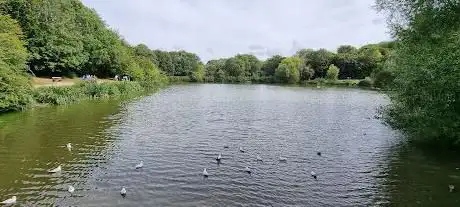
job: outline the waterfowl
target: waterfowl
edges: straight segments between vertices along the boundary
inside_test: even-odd
[[[204,177],[208,177],[209,175],[206,168],[205,167],[202,173]]]
[[[73,193],[75,190],[75,188],[73,186],[69,185],[68,187],[68,191],[69,193]]]
[[[16,203],[17,197],[16,196],[12,196],[12,197],[8,199],[1,202],[1,204],[6,204],[7,205]]]
[[[47,171],[50,173],[56,173],[61,171],[62,169],[60,164],[59,166],[53,169]]]
[[[120,193],[123,197],[126,196],[127,191],[126,191],[125,187],[122,187],[121,191],[120,192]]]
[[[313,171],[311,171],[311,176],[315,179],[317,179],[317,176],[315,172]]]
[[[135,169],[138,169],[143,167],[143,161],[139,161],[141,162],[135,166]]]
[[[249,167],[245,167],[244,171],[250,174],[251,172],[251,171]]]
[[[67,142],[66,147],[70,152],[72,149],[71,143],[68,143]]]

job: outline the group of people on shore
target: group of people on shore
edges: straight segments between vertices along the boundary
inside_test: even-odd
[[[80,78],[83,80],[97,80],[97,77],[95,75],[91,75],[88,74],[84,75]]]
[[[121,80],[122,81],[130,81],[130,77],[126,75],[124,75],[120,77],[119,75],[115,75],[114,80],[117,81]]]
[[[130,81],[131,79],[128,75],[124,75],[120,76],[121,75],[115,75],[113,79],[113,80],[118,81]],[[83,80],[97,80],[97,77],[94,75],[90,75],[86,74],[88,75],[84,75],[80,78]]]

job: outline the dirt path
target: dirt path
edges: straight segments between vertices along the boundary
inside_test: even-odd
[[[58,82],[53,82],[52,79],[48,78],[43,78],[36,77],[32,78],[32,84],[34,88],[42,87],[57,86],[69,86],[73,85],[81,80],[77,78],[75,79],[67,79],[65,78]],[[103,79],[98,79],[98,83],[107,82],[113,80]]]

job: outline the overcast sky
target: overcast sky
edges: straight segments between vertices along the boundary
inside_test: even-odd
[[[315,49],[324,48],[334,51],[339,45],[348,44],[358,46],[370,43],[374,43],[390,39],[383,17],[371,8],[375,0],[129,0],[81,0],[86,5],[95,9],[110,27],[118,31],[126,40],[132,44],[144,43],[153,49],[174,50],[182,49],[196,53],[204,60],[215,58],[232,56],[238,53],[251,53],[262,58],[276,54],[290,55],[301,48],[311,48]]]

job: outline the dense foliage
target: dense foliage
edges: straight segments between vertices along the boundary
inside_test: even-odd
[[[141,46],[132,47],[127,43],[115,32],[109,29],[94,10],[88,9],[78,0],[0,0],[0,112],[15,111],[22,110],[33,104],[34,100],[40,104],[43,96],[36,96],[46,90],[48,95],[53,94],[57,97],[62,97],[65,91],[69,92],[66,97],[79,100],[88,93],[74,93],[81,85],[74,88],[54,89],[56,88],[32,90],[27,73],[42,76],[63,76],[74,77],[86,74],[90,74],[104,78],[119,75],[127,75],[145,90],[156,88],[166,82],[167,78],[158,68],[155,63],[156,55],[148,49]],[[122,83],[114,83],[110,84],[101,84],[102,89],[107,88],[114,88]],[[196,56],[180,53],[182,59],[187,60],[197,58]],[[56,101],[56,103],[63,103],[68,101]],[[100,86],[92,86],[96,89]],[[108,94],[112,97],[116,95]]]
[[[117,74],[124,74],[132,76],[134,80],[140,80],[153,79],[151,73],[157,73],[154,62],[149,61],[148,70],[138,64],[145,66],[146,62],[139,63],[137,56],[153,59],[149,54],[142,53],[142,48],[132,47],[128,44],[115,32],[109,29],[94,10],[87,8],[78,0],[2,0],[0,4],[0,11],[10,16],[18,21],[24,33],[30,57],[28,64],[32,71],[39,76],[80,76],[86,74],[93,74],[99,77],[113,77]]]
[[[98,83],[89,81],[85,81],[72,86],[42,87],[34,90],[33,95],[35,102],[39,104],[44,104],[61,105],[74,103],[78,102],[82,100],[95,99],[120,98],[121,97],[130,97],[148,92],[151,88],[147,89],[138,82],[130,81],[109,82],[103,83]]]
[[[244,82],[285,83],[295,83],[306,82],[312,79],[316,79],[327,78],[327,71],[333,64],[338,70],[337,77],[331,79],[363,79],[366,77],[378,77],[384,78],[384,75],[378,74],[383,70],[383,66],[395,45],[393,42],[381,42],[383,43],[366,45],[358,49],[352,46],[345,45],[338,48],[336,53],[323,49],[316,50],[308,49],[299,50],[294,56],[290,57],[274,56],[264,61],[258,59],[252,55],[239,54],[233,57],[222,59],[208,61],[205,66],[205,75],[204,80],[208,82]],[[388,81],[381,81],[383,86]]]
[[[388,72],[380,75],[382,79],[386,79],[390,76],[395,76],[394,82],[390,86],[390,95],[392,102],[391,106],[386,110],[385,117],[390,124],[408,134],[413,140],[424,141],[435,141],[431,143],[460,146],[460,31],[460,2],[456,0],[442,0],[438,1],[426,0],[413,1],[409,0],[377,0],[377,7],[388,15],[388,19],[393,32],[398,41],[398,46],[388,62]]]
[[[326,78],[329,80],[337,80],[339,75],[339,68],[336,66],[332,64],[331,64],[328,69],[327,71]]]
[[[100,78],[111,78],[117,75],[127,75],[144,88],[155,88],[167,81],[221,82],[284,83],[294,84],[307,82],[318,83],[330,83],[334,81],[341,84],[355,85],[350,81],[338,82],[337,79],[363,79],[368,76],[382,79],[374,81],[384,86],[392,80],[393,74],[382,69],[383,64],[389,56],[394,44],[390,42],[368,45],[358,48],[347,45],[341,46],[334,52],[324,50],[301,49],[291,57],[274,56],[265,60],[259,60],[256,56],[248,54],[238,54],[233,57],[211,60],[204,64],[196,54],[184,51],[169,51],[153,50],[142,44],[131,46],[105,24],[95,11],[86,7],[78,0],[0,0],[1,27],[0,64],[1,89],[0,111],[21,110],[37,99],[37,91],[46,91],[46,94],[57,93],[68,90],[70,95],[77,89],[42,89],[32,92],[26,73],[42,76],[59,76],[76,77],[88,74],[95,75]],[[75,100],[82,94],[74,93]],[[57,104],[69,101],[56,101]]]
[[[169,76],[180,76],[189,78],[171,78],[181,80],[213,82],[298,83],[317,78],[325,78],[330,65],[334,63],[339,69],[338,79],[363,79],[368,76],[372,76],[378,72],[389,55],[394,44],[385,42],[384,43],[367,45],[358,49],[348,45],[340,46],[336,53],[322,49],[317,50],[307,49],[300,50],[292,57],[285,61],[298,60],[296,64],[280,64],[286,58],[278,55],[263,61],[253,55],[245,54],[238,54],[233,57],[215,60],[210,60],[204,65],[196,54],[184,51],[169,51],[153,50],[142,44],[135,46],[130,46],[115,32],[109,29],[94,10],[87,8],[78,0],[3,0],[0,4],[0,11],[11,16],[19,22],[25,35],[30,58],[27,64],[34,73],[40,76],[66,76],[73,77],[88,74],[93,74],[99,77],[112,77],[118,74],[128,74],[135,80],[149,80],[154,82],[161,78],[158,70]]]
[[[5,15],[0,15],[0,113],[8,111],[21,110],[27,107],[31,102],[31,94],[30,96],[31,86],[25,72],[25,66],[28,56],[27,50],[24,48],[25,43],[21,40],[22,34],[21,30],[16,21]]]

